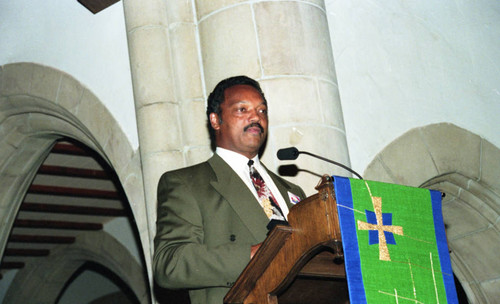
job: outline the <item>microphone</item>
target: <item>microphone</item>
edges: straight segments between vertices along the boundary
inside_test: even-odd
[[[342,168],[352,173],[358,177],[360,179],[364,179],[359,174],[350,168],[342,164],[311,153],[309,152],[304,151],[300,151],[296,148],[294,147],[288,147],[290,148],[285,148],[278,150],[277,155],[278,159],[283,160],[294,160],[298,158],[299,154],[306,154],[311,156],[322,160],[333,164]]]
[[[285,148],[278,150],[277,155],[278,159],[283,160],[294,160],[298,158],[299,154],[299,152],[297,148],[293,147],[288,147],[290,148]]]

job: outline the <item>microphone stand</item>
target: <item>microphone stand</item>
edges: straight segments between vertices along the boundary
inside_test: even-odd
[[[350,168],[340,163],[328,159],[321,156],[316,155],[312,153],[304,151],[298,151],[299,154],[306,154],[317,158],[327,162],[331,163],[340,167],[352,173],[362,180],[363,178],[356,172]]]

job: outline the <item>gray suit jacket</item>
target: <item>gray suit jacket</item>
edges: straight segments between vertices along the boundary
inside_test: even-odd
[[[251,245],[259,243],[265,239],[269,220],[251,192],[241,179],[222,158],[215,154],[211,159],[201,164],[163,174],[158,184],[158,200],[157,233],[155,240],[155,249],[153,265],[155,280],[159,286],[172,289],[189,289],[191,303],[222,303],[223,298],[249,261]],[[304,199],[305,195],[301,188],[268,171],[287,204],[291,207],[288,191]]]

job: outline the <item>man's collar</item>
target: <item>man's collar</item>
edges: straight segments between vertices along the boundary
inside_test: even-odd
[[[230,164],[235,162],[240,163],[244,163],[244,164],[248,163],[249,159],[245,156],[237,152],[223,148],[219,147],[217,147],[215,153],[217,154],[228,163]],[[252,159],[254,162],[254,164],[260,164],[259,156],[257,155]]]

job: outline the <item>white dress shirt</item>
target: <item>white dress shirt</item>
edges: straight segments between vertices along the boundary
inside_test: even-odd
[[[250,177],[248,162],[250,160],[245,156],[236,152],[222,148],[217,147],[215,153],[219,155],[237,174],[243,181],[254,195],[258,203],[260,203],[257,192]],[[260,162],[258,155],[252,159],[254,162],[254,167],[259,173],[277,201],[278,204],[283,213],[283,214],[286,219],[289,211],[287,204],[273,181],[267,172],[267,171]]]

